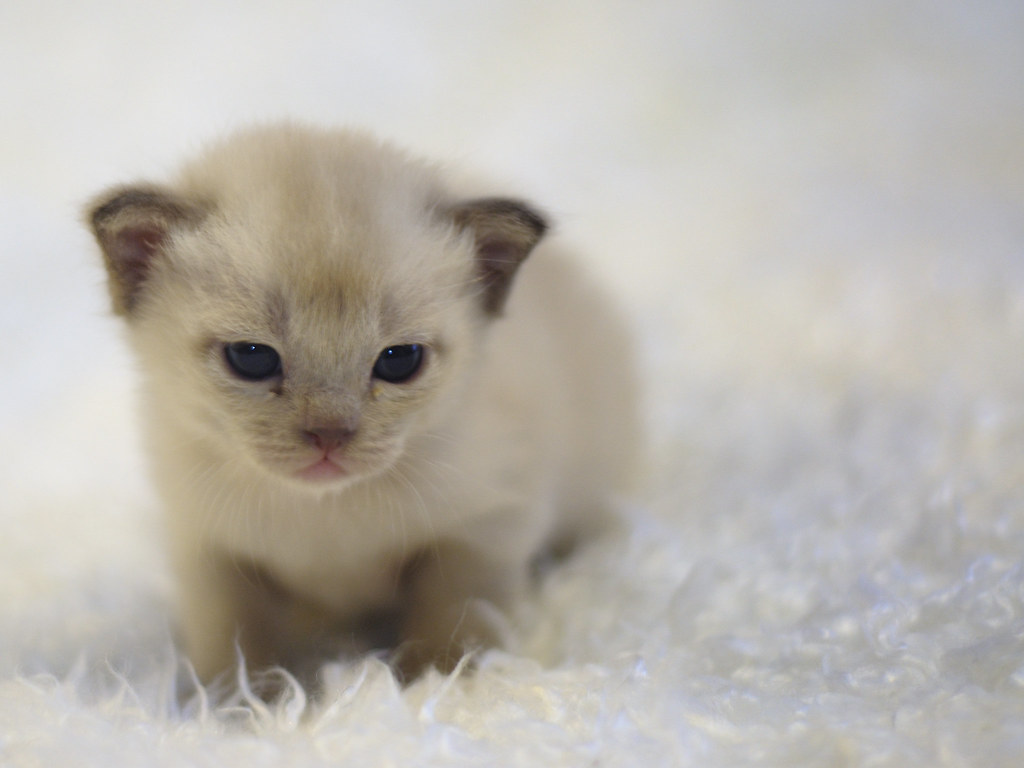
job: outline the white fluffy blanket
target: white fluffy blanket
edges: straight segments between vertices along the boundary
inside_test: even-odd
[[[0,178],[0,764],[18,766],[216,766],[1021,765],[1024,743],[1024,19],[1019,2],[779,0],[400,2],[396,0],[143,3],[7,2],[0,14],[0,103],[4,112]],[[623,505],[627,528],[557,570],[511,619],[512,648],[484,655],[475,674],[427,678],[402,691],[378,660],[358,660],[329,667],[326,698],[309,702],[298,689],[277,706],[248,701],[245,689],[175,695],[174,681],[188,676],[171,640],[170,589],[135,432],[132,366],[106,308],[99,260],[77,220],[80,203],[104,184],[164,173],[206,137],[250,120],[285,116],[367,126],[425,153],[484,170],[538,201],[616,288],[635,321],[649,398],[650,473],[642,496]]]

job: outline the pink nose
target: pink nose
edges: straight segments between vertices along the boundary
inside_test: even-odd
[[[327,453],[348,443],[354,435],[354,430],[346,428],[326,427],[309,428],[303,432],[304,438],[313,445]]]

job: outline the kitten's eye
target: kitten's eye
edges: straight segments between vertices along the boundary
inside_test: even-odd
[[[271,346],[249,342],[234,342],[225,345],[225,357],[232,370],[241,378],[254,381],[267,379],[281,372],[281,362],[278,353]]]
[[[391,383],[402,383],[411,379],[421,367],[423,358],[423,346],[418,344],[410,344],[388,347],[381,352],[373,368],[373,377]]]

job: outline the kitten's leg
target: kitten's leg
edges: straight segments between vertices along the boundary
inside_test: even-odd
[[[208,682],[218,675],[236,668],[239,648],[249,671],[257,671],[275,665],[291,666],[327,622],[324,614],[315,607],[297,601],[263,569],[255,564],[208,552],[179,563],[179,604],[186,649],[200,679]]]
[[[236,658],[235,648],[239,625],[237,610],[237,590],[223,562],[213,557],[194,556],[187,559],[179,558],[176,567],[178,578],[178,609],[181,632],[187,654],[199,678],[206,683],[235,666]]]
[[[500,563],[463,544],[441,543],[424,552],[411,563],[406,573],[405,612],[401,628],[402,643],[396,655],[397,667],[406,680],[410,680],[432,665],[444,672],[451,671],[467,651],[501,646],[500,624],[494,620],[494,610],[504,608],[511,597],[524,589],[527,571],[522,563]]]

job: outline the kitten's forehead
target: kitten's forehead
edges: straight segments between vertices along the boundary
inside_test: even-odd
[[[304,224],[326,232],[332,223],[348,228],[350,236],[362,226],[370,228],[395,218],[412,219],[427,216],[443,197],[436,168],[408,157],[397,149],[361,133],[294,131],[285,126],[243,133],[213,147],[183,171],[182,183],[216,202],[230,215],[253,216],[273,228]]]
[[[184,172],[182,182],[197,194],[213,201],[215,213],[210,233],[218,242],[218,249],[240,275],[266,286],[274,286],[277,298],[270,302],[290,312],[302,307],[315,314],[353,311],[398,312],[426,298],[422,286],[451,287],[468,278],[471,265],[468,252],[458,247],[451,224],[437,212],[444,199],[435,169],[369,137],[350,133],[301,134],[281,128],[244,134],[212,149]]]

